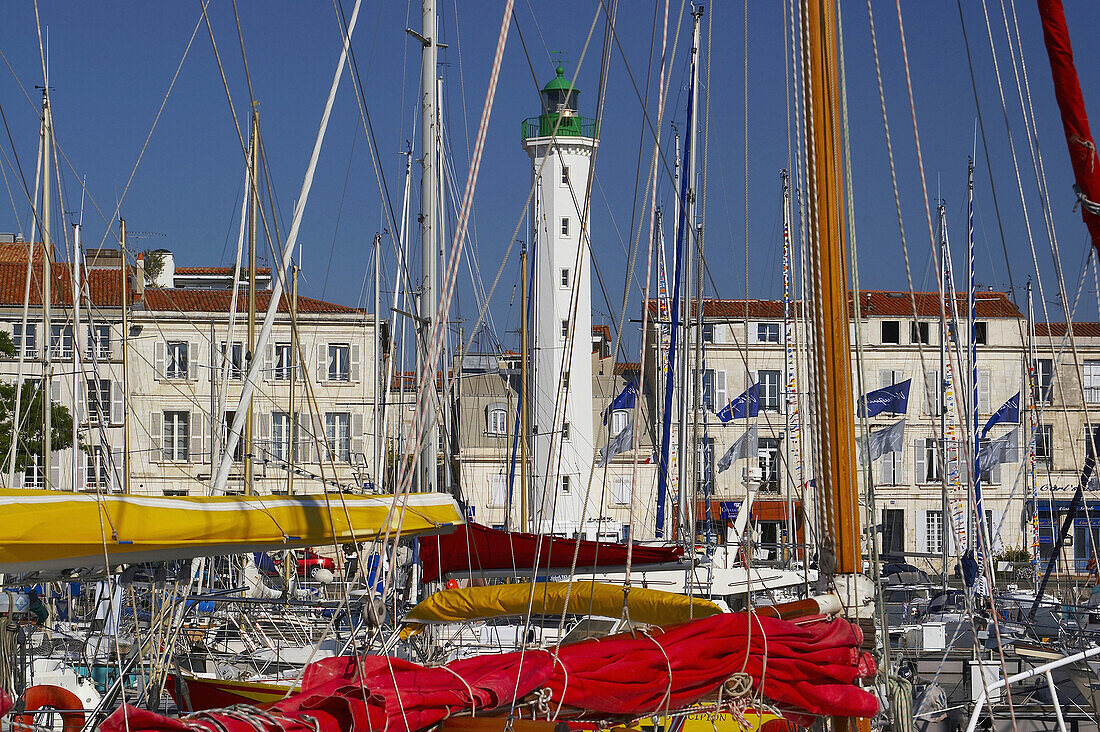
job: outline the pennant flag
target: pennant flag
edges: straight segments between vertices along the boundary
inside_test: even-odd
[[[744,458],[752,458],[757,456],[759,447],[757,426],[753,424],[742,436],[737,439],[720,459],[717,464],[717,472],[721,473],[726,470],[737,460]]]
[[[870,392],[859,400],[857,408],[857,415],[861,417],[874,417],[883,412],[887,412],[895,414],[906,414],[911,382],[911,378],[904,381]]]
[[[869,454],[869,458],[872,462],[886,453],[902,452],[904,448],[904,434],[906,421],[904,418],[893,425],[870,433],[865,454]]]
[[[1004,436],[988,443],[979,450],[977,457],[979,471],[984,472],[996,465],[1009,462],[1017,461],[1018,439],[1018,427]]]
[[[983,438],[993,426],[1002,422],[1009,423],[1019,423],[1020,417],[1019,403],[1021,394],[1017,394],[1004,403],[990,418],[985,425],[982,431]]]
[[[734,419],[750,418],[758,416],[759,410],[759,383],[755,383],[742,394],[730,402],[715,414],[723,423],[727,423]]]
[[[622,410],[631,410],[635,408],[637,395],[637,381],[631,381],[615,398],[607,408],[603,411],[603,424],[606,425],[610,417],[615,411]]]
[[[619,434],[612,438],[606,447],[599,450],[599,458],[598,465],[601,467],[606,466],[614,456],[630,451],[632,447],[633,429],[632,421],[628,420],[626,425]]]

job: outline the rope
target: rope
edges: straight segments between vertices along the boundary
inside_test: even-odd
[[[1100,216],[1100,204],[1090,200],[1078,184],[1074,182],[1073,189],[1077,199],[1077,204],[1075,204],[1074,209],[1075,211],[1078,205],[1090,214]]]

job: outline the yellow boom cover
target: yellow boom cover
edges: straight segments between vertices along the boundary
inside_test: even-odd
[[[583,581],[571,583],[553,582],[511,584],[441,590],[410,609],[404,621],[409,625],[402,631],[405,637],[421,632],[424,623],[461,621],[512,615],[526,615],[528,611],[536,615],[560,615],[564,612],[617,618],[622,615],[624,592],[623,586]],[[632,587],[628,595],[629,616],[632,621],[652,625],[674,624],[722,613],[721,608],[711,601],[653,589]],[[566,593],[570,596],[566,609]]]
[[[105,567],[105,553],[111,565],[322,545],[353,541],[370,541],[389,530],[394,535],[400,527],[402,537],[448,533],[464,522],[459,507],[450,495],[431,493],[411,494],[402,513],[403,500],[390,496],[331,495],[222,497],[168,497],[80,494],[49,490],[0,490],[0,572],[12,573]]]

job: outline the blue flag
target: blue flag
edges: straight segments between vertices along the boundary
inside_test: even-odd
[[[870,392],[860,399],[857,406],[857,415],[861,417],[873,417],[883,412],[887,412],[895,414],[906,414],[911,382],[911,378],[904,381]]]
[[[983,438],[993,426],[1002,422],[1011,423],[1019,423],[1020,416],[1019,405],[1021,393],[1017,394],[1004,403],[989,419],[982,430]]]
[[[728,404],[715,414],[723,423],[727,423],[734,419],[738,419],[756,417],[759,412],[759,382],[749,387],[744,393],[728,403]]]
[[[635,408],[637,395],[637,381],[631,381],[615,398],[609,406],[603,411],[603,425],[607,424],[610,416],[616,411],[621,410],[631,410]]]

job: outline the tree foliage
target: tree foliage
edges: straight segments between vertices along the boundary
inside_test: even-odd
[[[43,426],[43,395],[40,388],[40,382],[28,382],[23,384],[19,407],[21,416],[16,453],[16,470],[22,472],[34,464],[36,456],[42,456],[44,431]],[[0,383],[0,461],[5,461],[10,451],[16,398],[16,385],[9,383]],[[69,410],[61,404],[51,403],[51,445],[53,450],[63,450],[73,446],[73,421]],[[1,344],[0,352],[4,352]]]
[[[158,250],[147,249],[142,252],[144,264],[146,283],[151,286],[156,286],[157,279],[163,270],[165,263],[164,253]]]

